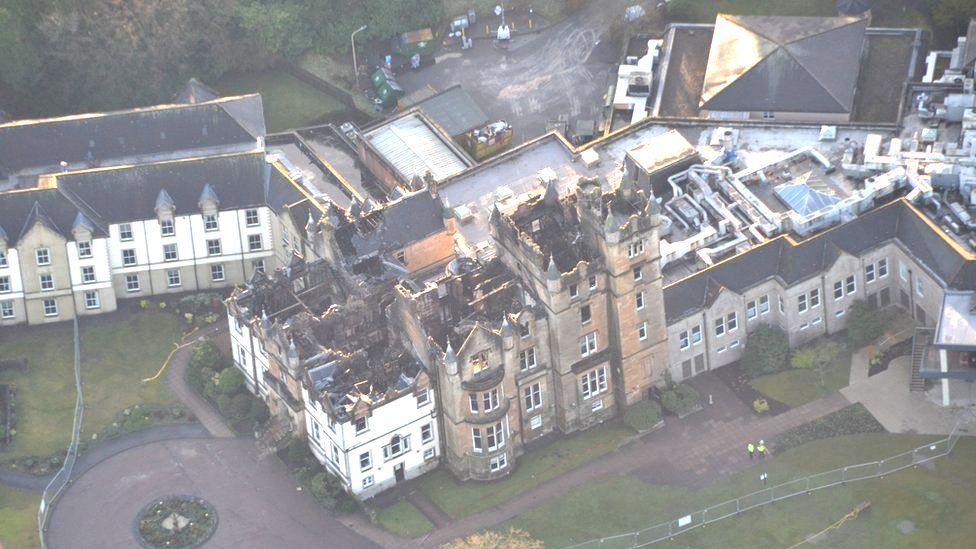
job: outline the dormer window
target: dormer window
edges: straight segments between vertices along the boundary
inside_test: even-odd
[[[482,352],[472,356],[470,360],[472,368],[472,374],[477,374],[484,370],[488,368],[488,361],[486,353]]]
[[[130,223],[123,223],[119,225],[119,239],[122,241],[129,241],[133,240],[132,228]]]
[[[367,418],[365,417],[358,418],[355,423],[355,430],[357,435],[366,432],[368,428]]]
[[[7,253],[5,250],[4,251],[0,251],[0,268],[8,267]]]

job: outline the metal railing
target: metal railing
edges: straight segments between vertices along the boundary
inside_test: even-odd
[[[639,548],[670,539],[699,527],[719,521],[758,507],[795,496],[855,481],[882,477],[950,454],[962,433],[961,422],[954,427],[949,436],[906,452],[882,460],[848,466],[793,480],[754,492],[693,512],[682,517],[633,532],[595,539],[563,548],[565,549],[596,547],[603,549],[618,548]]]
[[[53,504],[71,480],[71,474],[77,457],[79,438],[84,406],[82,394],[80,348],[80,338],[78,321],[75,317],[74,324],[74,368],[76,388],[76,401],[71,441],[68,447],[65,459],[61,468],[52,478],[43,492],[38,509],[38,530],[41,547],[46,548],[45,534],[47,522]]]

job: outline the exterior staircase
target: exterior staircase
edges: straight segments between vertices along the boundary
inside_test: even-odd
[[[910,387],[910,391],[915,392],[920,391],[924,391],[926,384],[920,373],[925,357],[926,352],[933,339],[933,330],[929,328],[916,328],[912,342],[912,363]]]
[[[291,424],[287,417],[273,416],[269,421],[264,429],[257,433],[257,437],[256,444],[259,450],[259,460],[267,457],[276,452],[283,444],[289,440],[291,433]]]

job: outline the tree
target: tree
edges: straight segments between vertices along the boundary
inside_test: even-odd
[[[219,393],[230,396],[236,395],[244,389],[244,375],[236,368],[227,368],[217,375],[217,388]]]
[[[858,301],[853,304],[848,314],[847,329],[848,341],[851,348],[856,349],[862,347],[871,343],[883,334],[884,330],[877,310],[870,307],[863,301]]]
[[[288,0],[281,0],[274,2],[257,1],[241,3],[239,10],[242,26],[256,34],[260,44],[266,51],[288,58],[293,58],[317,44],[317,33],[308,16],[311,11],[305,3]]]
[[[976,17],[976,3],[972,0],[927,0],[926,5],[936,27],[940,29],[940,34],[949,35],[954,45],[956,36],[965,35],[969,20]]]
[[[450,549],[543,549],[545,545],[541,541],[533,538],[525,531],[512,528],[506,534],[494,531],[487,531],[469,536],[450,545]]]
[[[200,370],[204,368],[208,368],[215,371],[220,371],[224,369],[225,365],[225,361],[215,343],[210,339],[205,339],[194,346],[189,363],[190,370]]]
[[[338,501],[345,496],[345,492],[342,483],[334,476],[326,472],[319,472],[313,476],[310,483],[313,496],[325,507],[330,510],[335,509]]]
[[[741,360],[743,370],[749,377],[755,377],[784,370],[788,365],[789,342],[785,333],[780,328],[764,325],[759,328],[754,332],[749,334]]]
[[[811,344],[803,347],[795,351],[791,359],[791,364],[793,368],[802,369],[816,368],[819,373],[821,386],[825,386],[824,373],[824,369],[836,359],[843,349],[842,345],[835,341],[828,339],[821,339]]]
[[[41,57],[38,51],[39,46],[33,22],[36,12],[31,0],[5,0],[0,5],[0,52],[0,80],[16,93],[25,94],[37,79],[38,70],[41,65]]]

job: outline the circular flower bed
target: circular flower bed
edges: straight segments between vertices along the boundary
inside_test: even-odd
[[[190,496],[168,496],[152,502],[140,511],[136,519],[136,534],[143,546],[154,549],[183,549],[199,547],[213,535],[217,525],[217,514],[213,507],[203,499]]]

